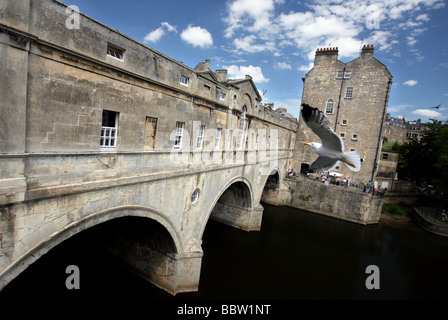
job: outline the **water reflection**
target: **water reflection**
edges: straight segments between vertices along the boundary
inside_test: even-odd
[[[39,297],[44,292],[45,299],[60,297],[106,297],[138,299],[164,299],[168,300],[189,299],[397,299],[447,299],[448,279],[446,275],[448,268],[448,239],[422,230],[412,223],[383,220],[378,225],[364,226],[290,208],[265,205],[261,232],[246,232],[212,221],[207,224],[203,239],[203,259],[199,292],[178,295],[173,297],[142,280],[137,276],[122,269],[96,247],[98,236],[93,228],[71,238],[45,255],[26,270],[0,293],[0,299],[22,297],[25,291],[28,296]],[[81,271],[81,290],[70,291],[65,288],[65,267],[71,264],[78,265]],[[377,265],[380,270],[380,290],[367,290],[365,284],[367,276],[365,272],[368,265]]]

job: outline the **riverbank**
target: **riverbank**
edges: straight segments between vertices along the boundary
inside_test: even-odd
[[[429,211],[432,209],[428,207],[416,207],[414,209],[417,222],[422,228],[430,232],[437,234],[441,236],[448,237],[448,223],[440,220],[430,214]]]

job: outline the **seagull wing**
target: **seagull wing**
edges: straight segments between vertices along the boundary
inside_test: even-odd
[[[325,149],[330,150],[336,151],[343,152],[344,147],[343,142],[340,136],[336,134],[330,126],[331,122],[328,118],[323,112],[316,108],[311,107],[307,104],[302,104],[302,117],[307,125],[314,133],[320,137],[322,145]]]
[[[339,161],[335,160],[336,159],[320,156],[311,164],[311,165],[308,171],[308,172],[313,173],[322,174],[322,173],[330,171],[336,167],[339,163]]]

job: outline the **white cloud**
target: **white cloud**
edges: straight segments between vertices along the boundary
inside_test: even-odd
[[[299,71],[303,71],[307,72],[311,70],[314,66],[314,62],[310,62],[309,65],[303,65],[298,67],[297,70]]]
[[[148,42],[152,42],[156,43],[157,42],[165,35],[166,31],[173,32],[177,32],[176,27],[171,25],[167,22],[162,22],[160,27],[154,30],[149,33],[144,37],[144,41]]]
[[[306,52],[310,61],[314,56],[315,49],[319,47],[338,47],[340,57],[347,58],[354,58],[358,56],[362,43],[373,43],[377,50],[389,52],[396,49],[397,45],[401,39],[407,40],[408,46],[414,46],[418,41],[417,37],[425,31],[424,24],[430,22],[430,17],[424,10],[441,8],[445,6],[444,0],[402,0],[390,1],[368,0],[348,0],[342,1],[316,0],[308,2],[304,5],[305,10],[299,11],[280,12],[280,8],[276,7],[280,1],[272,0],[230,0],[227,5],[227,15],[222,19],[227,25],[224,36],[231,38],[237,35],[233,42],[237,49],[249,53],[254,53],[271,49],[274,56],[278,56],[281,49],[287,46],[294,46],[302,52]]]
[[[236,0],[228,4],[228,16],[223,20],[229,25],[225,31],[225,37],[230,38],[234,35],[235,31],[241,28],[246,28],[251,32],[258,32],[263,29],[271,27],[271,20],[274,9],[274,0]]]
[[[245,51],[250,53],[259,52],[267,50],[271,50],[272,51],[276,50],[275,45],[273,42],[266,42],[262,44],[259,43],[257,44],[253,42],[257,40],[255,35],[250,35],[242,38],[236,38],[234,39],[234,43],[237,49]]]
[[[245,75],[250,75],[253,79],[254,82],[261,83],[269,82],[269,79],[265,78],[265,76],[263,75],[261,67],[249,65],[250,66],[242,66],[233,65],[229,66],[223,66],[223,68],[228,70],[228,72],[229,78],[238,79],[245,78]]]
[[[274,68],[284,70],[291,70],[292,68],[293,67],[289,64],[285,62],[277,62],[274,64]]]
[[[416,80],[411,80],[413,79],[406,81],[402,84],[409,86],[414,86],[419,82]]]
[[[198,26],[196,27],[189,25],[181,34],[181,38],[188,43],[196,47],[196,46],[204,48],[213,45],[213,40],[212,36],[209,31],[205,29]]]
[[[422,109],[417,109],[411,112],[414,114],[419,115],[432,118],[440,118],[444,116],[439,112],[434,110]]]
[[[415,106],[408,104],[400,104],[402,105],[398,105],[390,107],[387,108],[387,112],[397,113],[398,112],[404,111],[406,109],[412,108]],[[403,117],[402,115],[401,117]]]

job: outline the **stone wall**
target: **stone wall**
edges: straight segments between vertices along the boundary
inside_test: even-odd
[[[286,178],[283,180],[281,188],[276,190],[265,190],[261,201],[276,205],[284,205],[341,219],[365,225],[378,223],[379,221],[383,202],[383,199],[378,199],[369,194],[367,194],[354,187],[347,188],[342,186],[326,185],[321,182],[301,177],[294,178],[296,179]]]
[[[302,102],[322,110],[332,122],[331,126],[334,131],[344,139],[345,151],[355,150],[363,160],[361,170],[355,174],[341,163],[338,171],[356,183],[373,180],[376,174],[381,144],[382,124],[384,119],[389,97],[391,75],[386,66],[373,57],[373,46],[364,47],[358,59],[344,63],[338,59],[338,48],[321,49],[316,52],[314,66],[303,79],[303,87]],[[303,142],[320,142],[320,138],[310,131],[305,123],[299,120],[296,148],[297,155],[295,158],[294,169],[299,173],[302,163],[310,164],[318,157],[310,147],[304,145]],[[327,110],[327,104],[330,98],[333,102],[333,108],[331,112]],[[353,88],[353,93],[351,97],[346,96],[347,88]],[[343,77],[341,72],[345,72]]]

